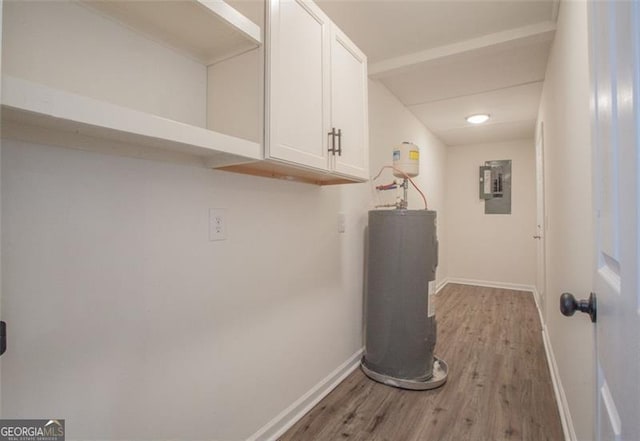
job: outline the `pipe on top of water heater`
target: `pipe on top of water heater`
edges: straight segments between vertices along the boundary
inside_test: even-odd
[[[387,165],[382,167],[377,175],[372,180],[374,181],[379,178],[382,173],[385,169],[393,169],[393,176],[403,178],[404,182],[399,186],[403,188],[405,193],[403,199],[397,204],[386,206],[394,206],[397,208],[407,208],[408,203],[406,193],[408,186],[406,181],[410,182],[423,199],[425,210],[428,209],[427,199],[425,195],[415,183],[412,178],[419,174],[419,148],[415,144],[408,142],[404,142],[393,149],[393,166]],[[397,188],[395,181],[391,184],[376,187],[377,190],[388,190]]]

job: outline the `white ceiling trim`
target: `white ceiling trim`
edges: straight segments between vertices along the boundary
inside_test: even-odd
[[[536,24],[494,33],[480,37],[434,48],[385,60],[369,65],[369,76],[373,78],[381,78],[405,72],[417,65],[438,59],[466,53],[494,46],[509,44],[520,40],[538,37],[549,40],[553,38],[556,28],[556,23],[549,21]]]

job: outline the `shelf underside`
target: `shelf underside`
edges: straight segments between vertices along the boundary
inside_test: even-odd
[[[103,0],[82,0],[82,4],[139,32],[147,35],[193,57],[203,64],[209,65],[252,49],[261,44],[261,36],[260,27],[221,0],[129,0],[125,1]]]

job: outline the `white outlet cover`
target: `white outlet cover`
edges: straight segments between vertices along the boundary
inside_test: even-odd
[[[226,209],[221,208],[211,208],[209,211],[209,240],[214,241],[227,240],[227,235]]]
[[[338,213],[338,232],[340,233],[344,233],[346,230],[346,217],[345,213]]]

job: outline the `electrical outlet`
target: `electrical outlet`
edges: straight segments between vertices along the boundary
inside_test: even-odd
[[[211,208],[209,211],[209,240],[214,241],[227,240],[227,233],[226,216],[225,209],[215,208]]]

